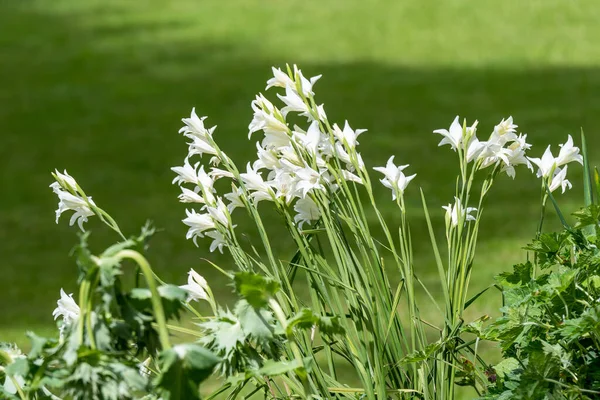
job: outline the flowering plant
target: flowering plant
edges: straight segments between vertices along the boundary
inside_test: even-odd
[[[459,171],[453,202],[444,207],[446,260],[442,258],[423,193],[422,200],[443,294],[443,303],[430,294],[414,267],[411,237],[404,194],[417,175],[407,173],[409,165],[396,165],[393,155],[384,167],[374,167],[398,208],[396,221],[385,220],[379,208],[369,171],[358,150],[358,137],[366,131],[330,122],[323,105],[317,103],[314,87],[320,76],[306,78],[295,65],[284,70],[274,68],[265,90],[278,90],[279,106],[260,94],[252,102],[253,118],[249,125],[249,140],[259,134],[256,159],[240,169],[215,141],[216,127],[207,128],[194,109],[179,131],[187,141],[188,153],[172,181],[181,187],[180,202],[188,204],[183,222],[188,228],[186,238],[195,242],[209,238],[211,251],[230,252],[238,271],[228,272],[214,266],[232,281],[238,300],[232,309],[220,307],[205,278],[191,269],[186,286],[167,285],[157,277],[142,254],[153,229],[147,225],[139,236],[127,239],[113,218],[93,201],[69,174],[56,172],[52,188],[59,198],[57,220],[63,212],[74,211],[70,224],[77,222],[82,231],[89,216],[96,216],[119,235],[121,241],[97,256],[89,251],[85,233],[77,250],[80,288],[77,300],[62,291],[54,317],[61,317],[59,340],[33,337],[33,350],[27,357],[0,350],[0,360],[6,380],[3,395],[16,397],[131,398],[199,398],[198,385],[214,371],[224,379],[210,397],[260,392],[267,398],[335,399],[340,398],[383,399],[395,398],[454,399],[456,383],[469,384],[479,392],[487,391],[485,372],[491,367],[477,355],[477,343],[465,339],[463,312],[479,295],[467,299],[480,222],[488,193],[502,172],[515,179],[517,166],[538,167],[545,201],[553,190],[570,188],[566,163],[583,161],[570,136],[555,159],[549,148],[541,159],[528,157],[527,135],[518,134],[512,118],[503,119],[484,142],[477,137],[477,122],[469,126],[456,117],[448,129],[435,130],[457,155]],[[262,213],[263,206],[276,210],[297,250],[291,255],[276,255]],[[258,233],[249,247],[241,238],[234,220],[240,212],[247,212]],[[423,321],[417,291],[423,289],[440,314],[439,325]],[[126,289],[121,280],[127,260],[133,260],[147,284]],[[172,323],[185,311],[198,321],[194,330]],[[192,336],[193,342],[172,345],[170,331]],[[194,306],[194,301],[207,301],[212,315],[202,315]],[[357,378],[354,383],[343,378],[342,366],[351,367]],[[225,193],[216,189],[227,182]]]

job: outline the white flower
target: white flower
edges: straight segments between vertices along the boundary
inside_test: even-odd
[[[583,165],[583,158],[581,154],[579,154],[580,148],[573,146],[573,140],[571,136],[572,135],[568,135],[568,139],[566,143],[559,145],[561,148],[558,156],[556,159],[556,166],[559,167],[566,164],[574,161],[579,163]]]
[[[208,174],[210,178],[214,181],[225,177],[228,178],[234,178],[234,174],[229,171],[213,167],[209,173]]]
[[[213,230],[213,231],[206,232],[206,236],[211,238],[214,240],[211,242],[210,249],[209,247],[210,252],[214,252],[215,249],[218,249],[221,254],[223,254],[223,247],[228,245],[225,237],[218,231],[217,230]]]
[[[450,130],[442,129],[435,130],[432,132],[440,134],[444,137],[437,146],[448,144],[455,150],[461,145],[463,136],[463,129],[459,121],[459,116],[456,116],[449,129]]]
[[[239,207],[244,208],[245,206],[242,200],[241,201],[241,197],[243,194],[243,190],[234,186],[232,192],[225,194],[224,197],[230,202],[227,207],[230,214],[232,213],[234,209]]]
[[[499,143],[502,147],[506,142],[512,141],[516,139],[516,128],[519,126],[514,124],[512,116],[511,116],[506,119],[502,119],[500,123],[494,127],[494,130],[490,138],[490,141]]]
[[[76,189],[77,185],[74,179],[65,172],[65,175],[61,174],[56,171],[56,175],[57,181],[52,183],[50,186],[58,197],[59,201],[57,210],[56,211],[56,223],[58,223],[61,214],[66,211],[74,211],[69,223],[71,227],[77,221],[78,225],[83,232],[84,230],[83,223],[88,221],[87,217],[95,215],[91,208],[92,206],[96,206],[91,197],[87,197],[87,200],[82,197]],[[66,190],[73,190],[74,194]]]
[[[477,137],[473,135],[469,141],[469,143],[467,147],[467,162],[470,162],[475,159],[479,157],[486,147],[487,142],[480,142],[477,138]]]
[[[273,194],[274,196],[273,190],[268,183],[263,180],[262,175],[250,166],[250,163],[248,163],[246,173],[239,174],[242,181],[248,190],[254,192],[250,194],[256,201],[265,200],[272,200]]]
[[[313,121],[306,132],[304,132],[298,128],[293,131],[293,136],[300,145],[311,155],[315,156],[319,147],[323,140],[323,134],[320,129],[318,121]]]
[[[183,187],[181,187],[182,192],[178,197],[179,201],[183,203],[200,203],[205,205],[206,201],[203,197],[198,194],[201,188],[197,187],[196,187],[194,191],[188,189]]]
[[[249,138],[253,132],[260,130],[267,132],[282,132],[287,133],[288,129],[287,124],[283,121],[276,117],[276,113],[280,113],[273,104],[261,95],[258,95],[255,100],[251,103],[254,113],[253,119],[249,125]]]
[[[202,276],[192,269],[188,273],[188,283],[185,285],[181,285],[180,288],[186,290],[188,293],[188,301],[192,301],[207,300],[208,296],[206,290],[208,286],[207,282]]]
[[[566,188],[571,189],[572,187],[571,183],[566,179],[567,170],[568,166],[566,165],[562,169],[557,167],[554,177],[553,177],[549,187],[550,192],[552,192],[559,188],[562,188],[562,194],[568,189]]]
[[[187,217],[181,221],[186,225],[190,227],[186,235],[186,239],[192,238],[195,245],[197,246],[197,238],[200,237],[200,238],[204,237],[204,231],[215,228],[215,224],[211,215],[207,213],[203,214],[200,214],[193,210],[186,210]]]
[[[151,371],[149,367],[150,367],[152,361],[152,357],[148,357],[142,362],[138,364],[138,367],[140,375],[147,377],[151,377]]]
[[[198,184],[199,180],[197,170],[199,162],[192,167],[189,162],[189,158],[187,156],[184,161],[184,165],[180,167],[173,167],[170,169],[178,175],[173,179],[172,184],[181,184],[185,183]]]
[[[271,150],[278,151],[285,147],[289,147],[291,143],[291,139],[287,132],[279,131],[266,131],[263,140],[261,144],[265,150]]]
[[[503,169],[509,177],[515,178],[515,171],[514,166],[524,164],[530,169],[532,169],[531,163],[525,155],[525,151],[529,149],[532,146],[526,142],[527,135],[520,135],[507,147],[509,148],[502,149],[502,153],[499,157],[504,161]]]
[[[303,199],[309,192],[315,190],[323,190],[326,188],[320,183],[320,178],[321,174],[313,169],[307,166],[297,169],[293,172],[295,173],[296,182],[295,186],[296,192],[300,192]]]
[[[188,157],[189,157],[195,154],[201,156],[205,154],[217,155],[218,153],[215,147],[206,140],[200,137],[194,136],[191,143],[188,143],[189,148],[188,151]]]
[[[406,177],[402,171],[410,165],[406,165],[396,166],[393,161],[395,156],[391,156],[388,161],[385,167],[375,167],[373,169],[384,174],[385,178],[380,180],[384,186],[391,189],[393,200],[397,199],[399,193],[401,196],[411,180],[416,176],[416,174]]]
[[[301,115],[308,115],[309,113],[308,107],[301,98],[292,87],[288,86],[286,89],[286,95],[282,96],[278,94],[278,97],[287,105],[280,110],[284,118],[286,117],[289,112],[297,112]]]
[[[336,138],[342,143],[347,146],[351,149],[354,149],[358,143],[356,139],[362,133],[366,131],[366,129],[359,129],[355,130],[351,129],[350,125],[346,120],[343,130],[336,124],[333,125],[333,133]]]
[[[279,68],[272,67],[273,77],[267,81],[267,85],[265,91],[272,87],[280,87],[285,88],[289,86],[294,86],[294,81],[285,73]]]
[[[297,77],[295,81],[299,81],[302,91],[305,96],[314,95],[314,93],[312,90],[313,85],[320,79],[322,75],[315,76],[310,78],[310,80],[306,79],[296,65],[294,65],[294,76]]]
[[[60,173],[57,169],[55,169],[54,176],[58,184],[66,190],[73,192],[76,192],[78,186],[76,181],[73,177],[68,174],[66,170],[64,170],[64,173]]]
[[[528,158],[532,163],[538,166],[537,176],[540,177],[548,178],[553,171],[557,168],[556,160],[553,156],[551,150],[550,151],[551,146],[549,145],[543,155],[541,159],[539,158]]]
[[[275,196],[279,199],[284,199],[286,203],[290,202],[294,196],[296,191],[296,180],[293,175],[293,172],[287,169],[281,168],[277,170],[276,169],[274,178],[269,182],[276,191]]]
[[[203,121],[207,118],[205,117],[200,118],[196,115],[195,108],[193,108],[191,113],[190,118],[183,118],[182,121],[184,122],[185,126],[180,129],[178,133],[182,133],[186,136],[194,140],[198,139],[208,144],[212,139],[212,135],[217,126],[215,126],[209,129],[206,129]]]
[[[320,218],[321,214],[317,205],[310,197],[306,197],[295,201],[294,209],[297,213],[294,218],[294,221],[300,229],[304,223],[309,223],[312,221],[318,220]]]
[[[441,207],[446,210],[446,222],[447,226],[450,225],[453,227],[457,227],[461,221],[474,221],[475,217],[469,214],[472,212],[476,212],[477,208],[469,207],[465,210],[461,203],[459,198],[455,197],[455,201],[454,205],[450,204],[446,206]]]
[[[351,173],[351,172],[346,170],[342,170],[342,176],[345,180],[355,182],[361,184],[363,184],[363,182],[361,178],[355,174]]]
[[[265,168],[271,170],[276,169],[280,167],[280,162],[277,156],[273,150],[268,149],[264,149],[256,142],[258,160],[257,158],[253,165],[253,169],[258,170]],[[286,134],[286,141],[289,140],[287,136]]]
[[[218,223],[227,228],[230,226],[228,215],[227,208],[221,198],[217,198],[216,207],[212,206],[206,206],[206,209],[212,218],[215,223]]]
[[[57,302],[57,308],[53,312],[53,316],[55,320],[60,316],[63,318],[64,325],[70,324],[78,319],[80,314],[80,309],[74,299],[72,294],[67,295],[61,287],[60,294],[60,298]]]

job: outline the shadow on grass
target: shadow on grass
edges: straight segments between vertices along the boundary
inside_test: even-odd
[[[363,157],[369,166],[383,165],[391,154],[418,174],[408,194],[417,255],[428,253],[429,245],[422,218],[417,186],[422,185],[439,228],[443,225],[441,206],[451,201],[455,179],[454,154],[447,148],[437,148],[439,137],[431,131],[448,126],[456,114],[480,121],[480,132],[490,131],[501,118],[512,115],[534,145],[532,156],[540,156],[548,143],[563,143],[568,132],[577,136],[580,126],[586,130],[595,162],[600,161],[600,137],[595,133],[600,124],[600,70],[575,68],[520,70],[410,68],[362,62],[344,64],[316,63],[262,57],[251,43],[167,40],[163,33],[179,27],[177,23],[126,26],[90,27],[79,25],[76,13],[70,19],[33,12],[25,3],[0,6],[1,51],[0,120],[2,143],[0,155],[3,165],[0,183],[3,189],[0,222],[2,289],[0,293],[0,325],[48,323],[60,286],[72,292],[75,286],[75,265],[66,255],[76,240],[65,219],[54,225],[52,213],[57,203],[48,187],[53,168],[66,168],[96,200],[120,222],[124,231],[134,233],[148,217],[164,230],[153,243],[149,257],[164,279],[183,283],[185,271],[194,266],[219,287],[222,281],[200,257],[210,257],[225,268],[232,267],[228,256],[209,255],[206,245],[198,249],[184,240],[185,228],[180,222],[185,208],[176,202],[177,188],[170,184],[173,175],[168,167],[181,164],[187,149],[177,131],[192,106],[212,124],[220,125],[216,134],[226,151],[243,164],[252,157],[254,145],[247,142],[247,125],[251,118],[250,102],[269,77],[271,65],[283,66],[286,61],[299,63],[306,75],[324,74],[316,87],[317,99],[325,104],[330,119],[340,122],[347,118],[353,127],[370,129],[360,138]],[[480,245],[492,254],[481,267],[491,274],[511,267],[496,250],[496,242],[516,249],[532,236],[538,215],[539,183],[522,167],[515,182],[503,177],[488,204]],[[108,235],[96,220],[89,223],[97,250],[115,238]],[[569,211],[577,205],[579,192],[560,198]],[[278,246],[284,259],[292,252],[291,243],[283,241]],[[573,166],[571,178],[578,192],[581,170]],[[418,267],[426,275],[434,267],[425,255],[426,264]],[[386,217],[393,221],[395,210],[391,205],[383,207]],[[391,195],[381,187],[379,193],[383,205]],[[230,289],[220,290],[225,297]]]

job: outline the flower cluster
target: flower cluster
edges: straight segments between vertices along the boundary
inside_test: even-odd
[[[77,220],[78,226],[84,232],[83,223],[87,221],[89,216],[96,215],[92,208],[96,206],[92,198],[85,195],[73,177],[68,174],[66,170],[62,173],[56,170],[52,175],[56,179],[50,186],[59,199],[58,209],[56,211],[56,223],[58,223],[61,214],[66,211],[75,211],[70,220],[71,227]]]
[[[529,158],[530,161],[538,167],[537,176],[545,180],[548,185],[549,190],[552,192],[561,187],[563,193],[572,187],[571,183],[566,179],[566,175],[568,167],[567,164],[574,161],[583,164],[583,158],[578,147],[573,146],[573,138],[569,135],[566,143],[559,145],[561,147],[558,157],[553,157],[551,150],[551,146],[549,145],[541,158]]]
[[[234,227],[231,222],[230,211],[226,206],[222,197],[217,196],[214,187],[215,181],[226,176],[232,177],[232,174],[216,167],[228,160],[226,155],[219,150],[212,137],[216,127],[205,129],[204,122],[205,118],[199,118],[193,109],[189,118],[183,118],[184,126],[178,131],[191,140],[188,144],[188,153],[183,166],[171,168],[177,175],[173,180],[173,184],[179,184],[181,191],[179,198],[180,202],[202,204],[200,212],[193,210],[186,210],[187,217],[182,222],[189,227],[186,237],[193,240],[197,245],[197,238],[210,237],[213,241],[210,247],[211,252],[217,249],[221,252],[230,239]],[[209,163],[214,166],[209,173],[205,171],[204,166],[199,162],[191,164],[190,159],[196,156],[201,157],[205,154],[213,155]],[[185,185],[192,185],[192,189],[184,186]]]
[[[532,146],[526,142],[527,134],[516,134],[517,125],[513,123],[512,117],[502,120],[494,129],[487,141],[480,141],[477,137],[477,121],[470,127],[466,127],[466,122],[461,126],[458,115],[452,123],[449,129],[440,129],[433,131],[444,136],[438,146],[449,144],[453,150],[459,151],[467,163],[473,161],[478,163],[478,168],[482,169],[492,166],[499,166],[510,177],[515,178],[515,166],[523,164],[531,168],[531,164],[524,153]]]
[[[254,114],[249,126],[249,140],[257,132],[262,132],[262,138],[256,143],[257,159],[247,164],[244,172],[239,172],[235,165],[219,148],[213,139],[214,128],[206,129],[204,125],[205,118],[199,118],[193,109],[190,118],[183,119],[185,126],[179,131],[190,140],[188,153],[183,166],[171,168],[178,175],[172,182],[180,185],[182,192],[179,196],[180,202],[201,204],[201,211],[187,210],[187,217],[183,221],[189,228],[186,238],[195,240],[207,236],[213,239],[210,251],[221,250],[233,240],[231,213],[237,208],[255,206],[262,201],[274,202],[279,207],[294,211],[293,222],[300,228],[319,219],[322,215],[318,203],[327,207],[328,196],[319,194],[332,193],[339,189],[341,183],[351,181],[362,185],[361,174],[365,173],[364,162],[356,150],[358,136],[365,130],[354,129],[346,122],[343,127],[329,124],[323,105],[315,105],[313,86],[320,77],[305,78],[300,70],[295,66],[286,73],[273,67],[273,77],[268,80],[266,89],[275,88],[285,88],[285,94],[277,94],[283,105],[281,109],[260,93],[251,104]],[[220,197],[214,189],[215,181],[222,178],[232,179],[232,191]],[[205,154],[211,155],[210,163],[212,167],[208,173],[200,162],[192,163],[191,158]],[[304,130],[300,125],[289,123],[290,118],[307,120]]]

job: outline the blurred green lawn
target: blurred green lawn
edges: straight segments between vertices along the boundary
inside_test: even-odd
[[[418,175],[407,193],[419,272],[430,283],[436,279],[417,188],[423,187],[439,230],[444,230],[441,206],[451,202],[456,169],[454,155],[448,148],[438,148],[434,129],[447,128],[455,115],[479,120],[480,137],[485,139],[495,124],[511,114],[534,146],[531,155],[540,157],[547,145],[562,143],[570,132],[578,143],[580,127],[586,130],[594,163],[600,162],[600,45],[600,7],[595,0],[465,1],[245,0],[162,1],[72,0],[0,0],[0,187],[0,340],[22,340],[25,329],[48,330],[53,326],[51,314],[61,287],[74,292],[76,268],[68,253],[76,241],[76,230],[68,227],[68,217],[54,225],[55,198],[50,189],[50,170],[67,168],[99,205],[112,213],[126,232],[135,233],[147,218],[164,230],[153,240],[148,258],[164,279],[182,284],[190,266],[204,274],[223,300],[231,295],[220,276],[201,258],[208,257],[226,269],[232,267],[228,255],[209,254],[204,242],[200,249],[185,239],[184,205],[178,204],[170,167],[181,164],[187,149],[177,130],[193,106],[218,127],[216,134],[226,151],[243,165],[251,157],[255,146],[247,141],[247,126],[252,116],[250,101],[264,87],[272,66],[296,62],[308,76],[324,74],[315,88],[319,102],[324,102],[330,119],[370,130],[361,137],[361,150],[368,166],[382,165],[394,153],[397,162],[408,163]],[[523,167],[514,182],[504,176],[495,187],[487,206],[474,273],[473,291],[490,285],[493,276],[523,259],[522,246],[532,237],[538,217],[539,182]],[[581,167],[568,168],[575,190],[558,199],[565,211],[572,211],[581,203]],[[96,220],[88,224],[97,251],[115,238]],[[473,317],[496,310],[499,300],[494,292],[486,296],[470,313]],[[283,240],[276,246],[284,260],[294,250]],[[384,210],[389,221],[397,217],[391,201]],[[379,196],[392,197],[382,187]]]

